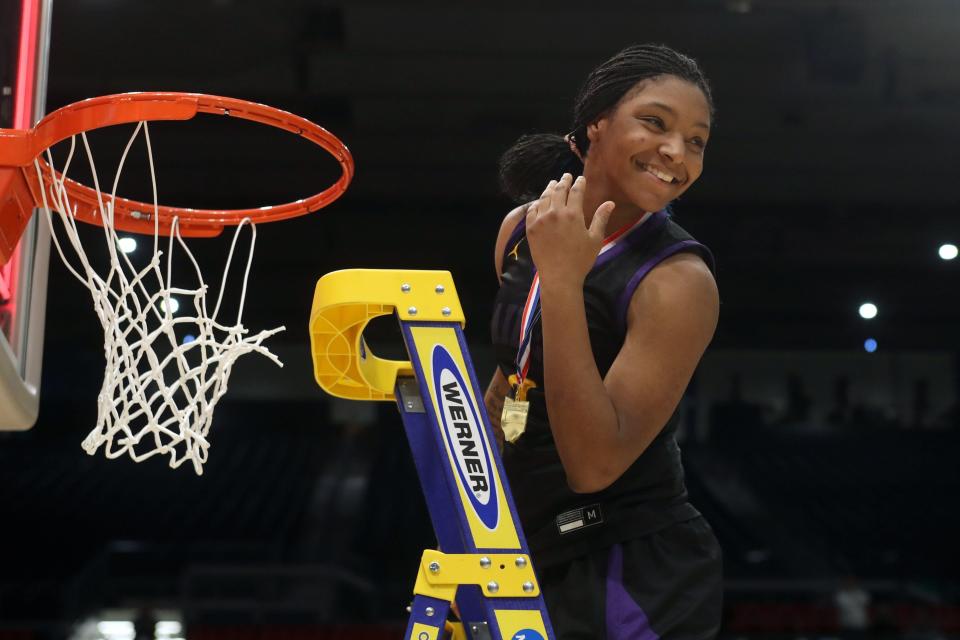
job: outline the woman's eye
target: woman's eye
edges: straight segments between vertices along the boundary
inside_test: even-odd
[[[701,149],[705,148],[706,144],[706,143],[703,139],[699,138],[695,138],[691,140],[691,142],[695,146]]]
[[[653,125],[659,129],[664,131],[665,127],[664,123],[659,117],[644,117],[640,119]]]

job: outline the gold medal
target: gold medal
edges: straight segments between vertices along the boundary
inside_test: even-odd
[[[508,380],[513,389],[513,399],[509,396],[505,397],[501,417],[501,427],[503,431],[505,440],[511,443],[516,442],[525,431],[529,412],[530,403],[526,400],[527,390],[536,387],[536,383],[526,378],[518,384],[517,375],[511,375]]]
[[[505,440],[514,444],[525,431],[529,410],[529,401],[517,401],[507,397],[504,399],[503,410],[501,416],[501,427],[503,431]]]

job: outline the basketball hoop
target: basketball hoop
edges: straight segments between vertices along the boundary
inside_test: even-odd
[[[108,459],[128,455],[137,462],[155,455],[168,455],[171,468],[190,460],[199,476],[208,457],[208,434],[216,404],[226,391],[233,364],[242,355],[255,351],[282,367],[280,360],[261,343],[285,327],[277,327],[252,334],[241,322],[256,238],[256,223],[276,221],[313,212],[335,201],[345,190],[353,176],[353,156],[335,136],[310,121],[271,107],[236,99],[188,93],[131,93],[94,98],[63,107],[42,119],[33,130],[0,130],[0,265],[9,258],[34,208],[40,208],[49,224],[54,245],[71,274],[88,288],[104,332],[106,368],[98,403],[97,425],[82,443],[91,456],[102,446]],[[338,181],[320,193],[285,204],[252,209],[204,210],[159,205],[148,121],[187,120],[200,113],[234,117],[276,127],[309,140],[333,155],[342,168]],[[209,288],[184,237],[220,235],[224,226],[236,226],[213,311],[206,304]],[[137,123],[124,150],[109,193],[103,193],[86,132],[122,123]],[[146,144],[154,201],[147,203],[117,197],[117,185],[130,149],[141,134]],[[248,226],[250,242],[235,322],[222,319],[225,288],[240,234]],[[110,264],[106,274],[96,272],[79,237],[77,220],[102,226]],[[119,230],[153,235],[153,256],[145,266],[136,266],[119,248]],[[76,152],[78,135],[93,177],[92,187],[69,179],[68,173]],[[174,285],[171,280],[175,250],[183,253],[192,268],[193,283]],[[70,147],[62,167],[56,167],[50,147],[69,139]],[[173,297],[186,301],[191,314],[174,315]],[[64,251],[69,244],[80,264],[74,267]],[[165,258],[160,236],[167,237]],[[189,328],[192,341],[181,337]]]

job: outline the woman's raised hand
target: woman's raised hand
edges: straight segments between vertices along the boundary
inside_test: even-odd
[[[540,277],[541,283],[581,285],[593,266],[604,241],[607,223],[615,205],[612,201],[606,201],[598,207],[587,228],[583,208],[584,193],[587,179],[580,175],[575,181],[571,174],[564,174],[559,181],[552,180],[547,186],[540,198],[529,206],[526,218],[526,232],[532,256]]]

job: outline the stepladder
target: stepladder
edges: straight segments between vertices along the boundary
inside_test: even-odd
[[[423,551],[414,585],[405,640],[438,640],[445,637],[474,640],[543,640],[554,637],[534,568],[511,494],[464,335],[465,316],[449,271],[378,270],[354,269],[328,273],[317,282],[310,319],[311,348],[316,381],[328,394],[356,401],[394,401],[399,409],[439,547]],[[364,329],[373,318],[393,314],[398,321],[409,360],[377,358],[364,339]],[[446,622],[452,603],[458,607],[460,622]]]

